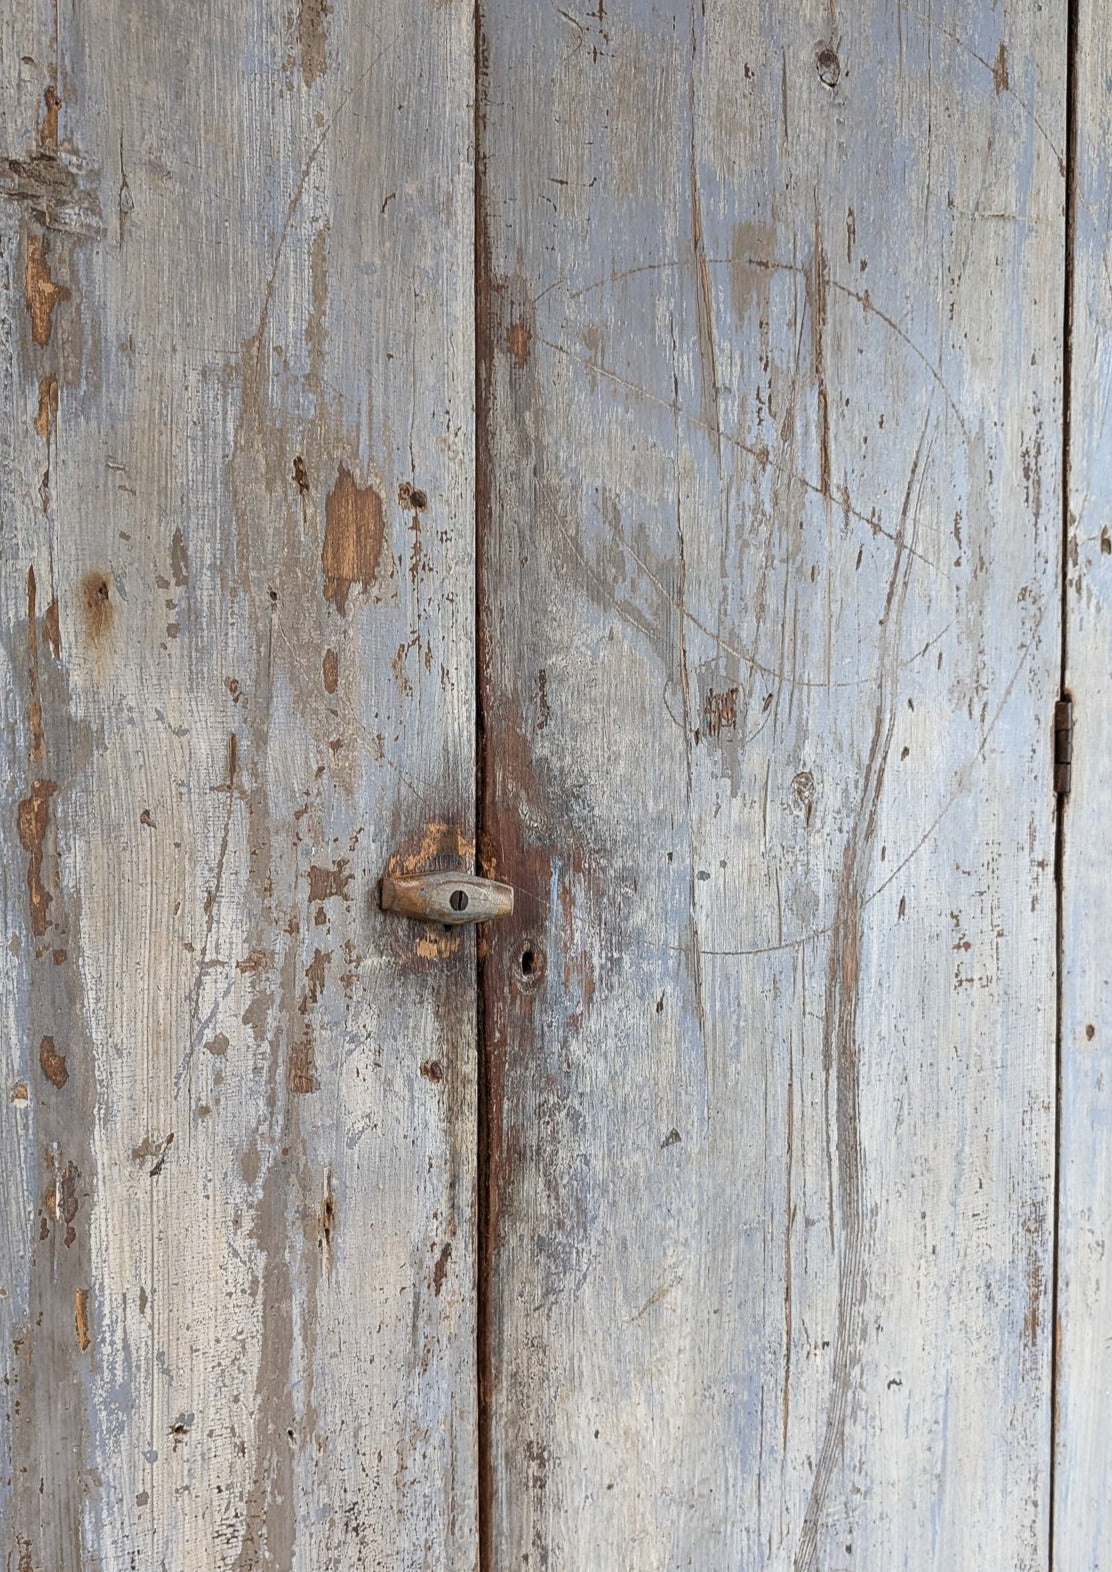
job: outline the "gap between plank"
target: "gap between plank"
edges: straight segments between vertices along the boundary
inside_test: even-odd
[[[486,804],[488,784],[485,675],[490,669],[484,613],[484,549],[491,517],[489,392],[492,356],[490,320],[490,255],[486,209],[484,94],[485,90],[483,11],[478,0],[474,10],[473,213],[475,480],[474,544],[475,694],[475,810],[476,872],[486,876]],[[491,1301],[493,1258],[490,1195],[490,1140],[491,1108],[486,1005],[488,969],[480,936],[476,928],[476,1052],[477,1056],[476,1187],[476,1251],[477,1509],[478,1572],[493,1572],[493,1441],[491,1417]]]
[[[1071,406],[1072,396],[1074,277],[1078,167],[1077,89],[1079,34],[1079,0],[1068,0],[1066,25],[1065,112],[1066,127],[1065,162],[1064,276],[1062,338],[1062,448],[1061,452],[1060,635],[1059,698],[1069,698],[1069,620],[1068,584],[1071,519]],[[1052,1235],[1049,1502],[1048,1506],[1048,1567],[1054,1572],[1055,1564],[1058,1426],[1060,1375],[1059,1319],[1062,1150],[1065,932],[1064,867],[1067,797],[1055,796],[1055,1089]]]

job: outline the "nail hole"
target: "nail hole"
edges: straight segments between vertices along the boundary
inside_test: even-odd
[[[469,904],[468,897],[465,891],[457,889],[452,892],[449,898],[449,904],[452,910],[459,912],[466,910]]]

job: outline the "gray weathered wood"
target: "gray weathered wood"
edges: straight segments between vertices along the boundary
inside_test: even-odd
[[[68,7],[18,0],[0,16],[0,467],[2,614],[3,1163],[0,1277],[5,1394],[1,1555],[11,1572],[86,1572],[469,1567],[474,1560],[474,939],[416,932],[378,911],[381,872],[470,866],[473,805],[472,23],[461,6],[254,1],[201,8],[133,0]]]
[[[1063,879],[1059,1325],[1054,1566],[1064,1572],[1102,1572],[1112,1565],[1112,1500],[1109,1488],[1109,1396],[1112,1392],[1112,1055],[1112,971],[1106,958],[1110,926],[1109,872],[1112,867],[1112,478],[1107,411],[1112,380],[1112,276],[1109,269],[1109,234],[1112,227],[1112,131],[1107,108],[1112,46],[1105,9],[1084,0],[1078,7],[1074,216],[1067,593],[1067,676],[1074,702],[1075,738],[1071,791],[1064,820]]]
[[[488,1413],[492,1568],[659,1569],[1038,1568],[1048,1560],[1055,987],[1051,717],[1058,684],[1065,9],[951,0],[929,6],[636,3],[573,9],[483,0],[481,100],[483,422],[491,474],[481,507],[486,871],[517,885],[517,916],[489,931],[485,976],[490,1125]]]

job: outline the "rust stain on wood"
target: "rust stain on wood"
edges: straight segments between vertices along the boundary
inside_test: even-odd
[[[85,575],[81,582],[81,600],[88,637],[94,645],[100,644],[110,632],[114,622],[115,610],[111,597],[109,580],[103,572],[95,571]]]
[[[53,280],[49,263],[49,246],[44,237],[32,232],[28,234],[26,246],[25,287],[26,303],[31,316],[33,341],[40,346],[46,346],[50,342],[53,313],[57,305],[70,298],[70,291]]]
[[[39,937],[45,935],[49,921],[48,913],[52,898],[43,881],[43,846],[49,822],[49,799],[58,789],[55,781],[39,780],[33,783],[30,796],[19,804],[17,821],[20,840],[29,858],[27,879],[32,933]]]
[[[337,691],[339,666],[337,652],[332,649],[327,649],[324,655],[322,665],[322,674],[324,690],[328,694],[333,694]]]
[[[78,1345],[83,1353],[90,1348],[92,1340],[90,1329],[89,1306],[89,1291],[86,1287],[76,1290],[75,1297],[75,1329]]]
[[[325,600],[330,600],[342,615],[346,610],[347,597],[354,584],[368,589],[376,577],[384,536],[384,515],[381,497],[373,486],[359,487],[346,466],[341,466],[337,480],[326,501],[324,538],[322,552]]]
[[[57,1089],[62,1089],[67,1083],[69,1076],[65,1056],[57,1052],[54,1037],[45,1035],[40,1042],[39,1055],[40,1069],[47,1080]]]

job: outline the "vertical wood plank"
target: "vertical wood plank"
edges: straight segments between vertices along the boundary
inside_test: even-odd
[[[1112,1350],[1107,1331],[1112,1302],[1112,1088],[1112,980],[1105,952],[1109,924],[1108,869],[1112,862],[1112,720],[1112,470],[1108,450],[1107,409],[1112,378],[1112,284],[1108,261],[1108,237],[1112,211],[1112,128],[1108,126],[1107,85],[1112,68],[1112,48],[1103,12],[1087,2],[1077,6],[1073,211],[1068,553],[1066,569],[1067,682],[1074,701],[1076,735],[1071,792],[1064,809],[1060,1184],[1054,1567],[1089,1572],[1112,1565],[1112,1510],[1108,1493],[1107,1395],[1112,1388]]]
[[[168,7],[138,1],[73,8],[24,1],[4,9],[0,85],[0,483],[3,493],[2,1109],[3,1555],[20,1572],[467,1567],[475,1536],[473,1208],[475,1117],[473,939],[431,936],[379,913],[374,886],[384,868],[469,867],[473,829],[472,28],[463,8],[429,4]]]
[[[481,434],[490,487],[480,507],[486,867],[519,887],[515,919],[491,936],[485,974],[487,1071],[492,1092],[488,1367],[493,1567],[1046,1567],[1055,997],[1051,717],[1057,685],[1065,32],[1060,11],[1011,5],[613,4],[574,8],[483,0]]]

